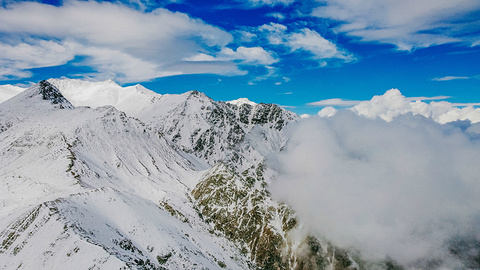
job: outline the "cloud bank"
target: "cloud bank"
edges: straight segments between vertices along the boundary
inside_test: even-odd
[[[448,251],[449,240],[467,236],[471,239],[480,240],[480,186],[478,161],[480,157],[479,124],[459,127],[450,124],[442,125],[421,116],[405,115],[397,117],[389,122],[379,119],[369,119],[348,110],[344,110],[329,118],[314,117],[304,120],[291,129],[291,135],[284,151],[274,158],[271,165],[276,167],[280,173],[278,179],[270,186],[273,196],[290,204],[312,232],[326,237],[339,246],[360,249],[365,257],[372,259],[384,259],[388,256],[411,269],[427,269],[426,261],[435,262],[438,267],[456,268],[459,262]]]
[[[328,106],[319,111],[318,115],[323,116],[332,116],[337,111],[330,106],[346,107],[353,106],[348,109],[360,115],[370,118],[380,118],[386,121],[390,121],[399,116],[407,114],[421,115],[442,124],[450,122],[467,120],[473,123],[480,123],[480,109],[474,106],[480,106],[480,103],[452,103],[443,100],[451,97],[447,96],[421,97],[404,97],[398,89],[390,89],[382,95],[378,95],[367,101],[351,100],[345,100],[336,98],[323,100],[315,102],[308,103],[309,106]],[[424,101],[430,101],[429,103]]]
[[[418,97],[410,98],[403,96],[398,89],[392,89],[387,91],[384,95],[375,96],[369,101],[363,101],[350,109],[360,115],[370,118],[374,118],[378,117],[387,121],[391,121],[396,117],[410,113],[424,116],[442,124],[459,120],[468,120],[474,123],[480,122],[480,109],[473,106],[479,103],[461,104],[457,104],[444,101],[431,101],[429,104],[421,100],[431,100],[447,98],[443,96],[437,97]]]

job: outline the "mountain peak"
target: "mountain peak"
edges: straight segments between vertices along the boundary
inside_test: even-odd
[[[43,80],[38,83],[38,93],[41,94],[43,100],[48,100],[53,104],[58,104],[60,109],[62,109],[66,108],[71,109],[75,107],[62,95],[62,94],[57,87],[47,81]]]
[[[196,90],[192,90],[192,91],[187,92],[187,94],[190,98],[190,96],[197,97],[208,97],[202,92],[200,92]]]
[[[253,102],[246,98],[240,98],[236,100],[228,101],[227,103],[238,106],[242,106],[243,104],[247,104],[253,106],[257,105],[257,103]]]
[[[73,79],[51,79],[47,81],[57,87],[64,96],[75,106],[87,106],[95,108],[107,105],[113,106],[120,110],[125,112],[130,115],[134,115],[136,113],[149,106],[162,96],[140,85],[137,85],[125,87],[120,86],[112,80],[108,80],[101,82],[96,82]]]

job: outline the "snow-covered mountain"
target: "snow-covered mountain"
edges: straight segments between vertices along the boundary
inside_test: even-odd
[[[186,269],[204,268],[215,269],[222,265],[235,269],[248,269],[248,259],[238,253],[232,243],[208,232],[209,228],[198,215],[195,204],[189,200],[189,192],[206,167],[189,155],[174,150],[169,141],[157,131],[111,106],[99,107],[95,109],[83,107],[74,108],[53,85],[47,82],[42,82],[0,105],[0,158],[1,174],[0,269],[46,269],[67,268],[80,269],[93,268],[108,269],[125,267],[129,268]],[[182,218],[175,217],[172,213],[181,213]]]
[[[26,89],[17,86],[11,85],[0,85],[0,103],[4,102],[4,101],[9,99],[13,97],[21,92],[25,90]]]
[[[285,127],[300,119],[297,115],[273,104],[254,103],[244,99],[228,102],[214,101],[201,92],[193,91],[178,95],[161,95],[140,86],[122,87],[112,81],[96,82],[51,79],[39,83],[0,103],[0,269],[247,269],[404,269],[391,259],[368,261],[356,250],[344,250],[329,243],[327,234],[321,238],[310,234],[294,211],[288,206],[273,199],[268,188],[277,173],[267,162],[269,156],[281,151],[287,140]],[[471,250],[477,250],[477,242],[464,244],[461,238],[450,250],[453,255],[465,260],[466,269],[475,269],[477,257]]]
[[[140,86],[122,88],[111,81],[96,83],[73,80],[50,80],[41,82],[0,104],[0,269],[96,268],[101,269],[127,268],[140,269],[323,269],[330,266],[336,269],[354,269],[358,267],[346,252],[333,248],[328,242],[306,234],[294,212],[287,206],[272,199],[266,187],[276,173],[264,163],[268,155],[281,149],[286,140],[283,127],[298,119],[296,115],[272,104],[236,103],[215,102],[203,94],[195,91],[179,95],[159,95]]]

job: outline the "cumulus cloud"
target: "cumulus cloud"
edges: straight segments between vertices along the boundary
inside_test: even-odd
[[[480,2],[473,0],[460,0],[456,1],[444,0],[429,1],[401,0],[388,1],[378,0],[326,0],[320,1],[320,6],[313,11],[312,15],[339,21],[340,25],[336,30],[350,36],[357,37],[364,41],[371,41],[394,44],[401,50],[408,50],[453,42],[463,42],[473,46],[478,39],[478,32],[480,25],[474,14],[480,10]],[[462,20],[457,19],[461,17],[468,19]]]
[[[317,113],[319,117],[331,117],[335,115],[337,111],[334,107],[330,106],[328,106],[322,109]]]
[[[465,104],[457,104],[444,101],[432,101],[428,103],[421,101],[448,98],[444,96],[434,97],[404,97],[398,89],[390,89],[384,95],[374,96],[370,101],[362,101],[350,109],[360,115],[370,118],[380,118],[386,121],[391,121],[396,117],[410,113],[417,115],[421,115],[440,123],[445,123],[460,120],[468,120],[474,123],[480,122],[480,109],[474,107],[477,103]],[[467,106],[460,108],[463,105]]]
[[[10,3],[0,9],[0,31],[3,35],[0,41],[0,64],[4,70],[11,69],[2,76],[27,77],[27,70],[32,68],[62,65],[78,56],[88,60],[76,64],[91,66],[94,70],[104,74],[114,74],[117,81],[124,82],[138,81],[175,74],[200,73],[235,74],[245,74],[234,64],[226,64],[224,60],[205,61],[201,64],[196,61],[190,65],[185,59],[192,58],[199,54],[216,55],[234,40],[232,35],[216,27],[182,13],[159,8],[147,13],[118,3],[87,1],[65,1],[62,6],[55,6],[33,2]],[[269,58],[262,48],[250,48],[240,47],[230,59],[240,59],[246,64],[272,63],[273,58]]]
[[[326,107],[317,113],[320,116],[331,116],[337,112],[332,107],[348,107],[347,109],[368,118],[380,118],[386,121],[391,121],[396,117],[407,114],[420,115],[431,119],[442,124],[449,122],[468,120],[473,123],[480,122],[480,107],[480,103],[453,103],[446,101],[450,96],[442,96],[425,97],[421,96],[417,97],[404,97],[398,89],[390,89],[382,95],[376,95],[370,100],[346,100],[338,98],[327,99],[309,103],[306,105],[311,106]]]
[[[477,163],[480,158],[480,141],[474,139],[480,129],[478,124],[461,128],[454,125],[442,125],[421,116],[406,115],[400,116],[389,122],[379,119],[369,119],[344,109],[330,118],[311,117],[291,128],[290,138],[283,152],[270,161],[281,172],[270,188],[274,197],[290,204],[298,213],[300,218],[311,232],[324,236],[335,244],[345,247],[359,249],[366,258],[379,260],[390,257],[411,269],[433,269],[421,263],[436,261],[440,269],[456,269],[459,263],[448,251],[450,240],[465,237],[475,241],[480,241],[480,199],[478,195],[480,170]]]

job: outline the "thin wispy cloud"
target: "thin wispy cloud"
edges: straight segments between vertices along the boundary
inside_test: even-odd
[[[470,79],[470,77],[464,76],[446,76],[442,77],[437,77],[432,79],[432,81],[446,81],[459,80],[463,80]]]
[[[476,106],[474,107],[480,106],[480,103],[452,103],[451,102],[452,106],[457,107],[472,107]]]
[[[301,52],[310,54],[310,59],[323,63],[319,66],[325,66],[329,60],[335,60],[347,63],[356,60],[354,56],[346,50],[341,48],[331,41],[325,38],[316,31],[309,28],[304,28],[288,27],[285,25],[277,23],[270,23],[258,27],[258,36],[262,36],[268,41],[269,45],[276,45],[284,48],[287,50],[283,54],[297,53]]]
[[[353,106],[363,102],[365,102],[365,100],[349,100],[338,98],[334,98],[330,99],[327,99],[309,103],[306,104],[309,106],[323,107],[327,106],[346,107],[348,107]],[[444,100],[450,98],[449,96],[445,96],[423,97],[403,97],[402,95],[402,100],[405,100],[406,102],[419,101],[427,101]]]
[[[337,98],[333,98],[331,99],[327,99],[309,103],[306,104],[309,106],[317,106],[321,107],[324,106],[338,106],[342,107],[351,106],[355,105],[363,101],[355,100],[348,100]]]
[[[279,20],[283,20],[285,19],[285,15],[281,13],[277,12],[273,12],[275,13],[270,13],[266,15],[269,17],[271,17]]]
[[[242,1],[252,6],[260,6],[265,5],[269,6],[282,5],[286,6],[291,4],[296,1],[294,0],[244,0]],[[238,0],[236,1],[240,1],[242,0]]]
[[[412,101],[428,101],[439,100],[443,100],[451,98],[450,96],[434,96],[432,97],[405,97],[407,100]]]

